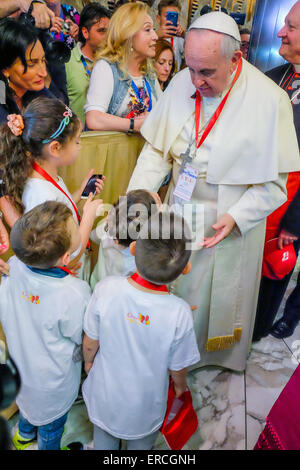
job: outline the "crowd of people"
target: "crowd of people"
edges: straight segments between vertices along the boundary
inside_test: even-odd
[[[291,335],[299,322],[300,282],[287,303],[283,319],[272,325],[294,268],[299,248],[300,229],[297,220],[300,193],[299,118],[296,83],[300,75],[300,1],[295,2],[278,34],[283,43],[278,53],[289,63],[264,74],[247,61],[250,31],[239,27],[231,16],[224,12],[203,12],[185,31],[180,22],[181,7],[178,0],[160,0],[155,25],[147,2],[137,1],[115,3],[113,13],[98,2],[89,2],[81,12],[59,0],[14,0],[0,3],[0,80],[2,96],[0,107],[0,207],[9,234],[0,217],[0,256],[11,246],[15,255],[6,263],[0,258],[0,318],[9,351],[21,374],[21,388],[16,401],[21,415],[13,443],[20,451],[37,440],[39,449],[59,450],[67,415],[78,394],[80,384],[94,433],[94,449],[119,449],[120,439],[127,440],[127,449],[152,449],[165,415],[169,385],[178,397],[187,389],[187,370],[211,364],[238,371],[244,370],[251,343],[271,333],[278,338]],[[94,189],[85,191],[95,172],[92,168],[72,195],[58,172],[60,168],[72,165],[80,152],[80,134],[89,130],[137,133],[146,140],[125,194],[118,199],[92,235],[99,245],[98,261],[91,275],[89,239],[96,217],[105,215],[101,195],[106,179],[104,175],[94,176]],[[163,204],[157,192],[168,187]],[[76,205],[86,197],[81,215]],[[270,253],[269,241],[276,242]]]

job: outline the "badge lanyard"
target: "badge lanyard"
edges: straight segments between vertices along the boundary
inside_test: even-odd
[[[235,76],[232,83],[230,88],[222,100],[220,104],[212,117],[209,122],[200,140],[198,142],[199,130],[200,119],[201,105],[201,96],[198,90],[196,92],[195,115],[195,122],[196,144],[197,150],[203,143],[212,129],[220,115],[223,109],[231,91],[241,72],[242,65],[242,61],[240,58]]]
[[[149,282],[136,273],[129,278],[131,279],[136,283],[140,285],[145,288],[157,291],[168,292],[168,289],[166,285],[157,285]]]
[[[38,173],[46,180],[50,182],[58,189],[69,199],[76,214],[79,225],[80,223],[80,216],[77,208],[75,204],[66,192],[62,189],[60,185],[56,183],[54,179],[43,169],[34,161],[32,164],[33,169]]]
[[[58,189],[69,199],[76,214],[78,222],[79,225],[81,220],[81,219],[77,208],[75,204],[66,192],[62,189],[60,185],[56,183],[54,179],[43,169],[34,161],[32,164],[33,169],[43,177],[43,178],[51,183]],[[90,242],[88,239],[87,245],[87,249],[90,249]]]
[[[81,60],[86,72],[88,75],[89,76],[91,75],[91,71],[88,68],[87,62],[86,61],[83,55],[81,55]]]
[[[173,194],[183,200],[190,201],[198,178],[199,170],[190,165],[193,161],[193,157],[190,156],[190,149],[192,144],[190,143],[186,152],[181,155],[182,159],[178,180]],[[195,115],[195,156],[196,154],[196,150],[200,147],[207,137],[221,113],[233,86],[240,74],[242,65],[242,60],[240,59],[235,76],[233,80],[230,88],[222,100],[212,117],[209,121],[207,126],[204,125],[201,130],[205,129],[200,140],[199,139],[200,114],[201,110],[201,97],[198,89],[196,92]]]
[[[147,80],[144,77],[143,84],[143,98],[141,99],[139,94],[139,90],[137,86],[133,80],[132,79],[131,85],[134,92],[139,102],[144,106],[145,98],[145,84],[146,86],[149,98],[149,101],[148,112],[150,112],[152,108],[152,99],[151,88]]]

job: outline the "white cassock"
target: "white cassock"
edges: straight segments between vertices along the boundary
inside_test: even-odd
[[[189,203],[173,195],[178,178],[181,158],[195,134],[195,88],[191,81],[189,71],[185,69],[176,75],[142,127],[142,134],[147,141],[140,155],[127,190],[140,189],[157,191],[168,172],[172,168],[172,180],[168,198],[169,204],[204,204],[204,236],[212,236],[215,232],[211,227],[224,213],[230,213],[237,224],[228,237],[212,248],[193,251],[191,256],[192,270],[190,274],[180,277],[173,287],[175,293],[185,299],[189,304],[199,306],[194,313],[194,324],[202,361],[196,366],[217,365],[240,371],[244,370],[251,343],[260,279],[266,217],[287,200],[285,185],[288,171],[300,171],[299,151],[293,121],[292,109],[287,94],[249,63],[243,60],[241,73],[231,92],[219,118],[204,142],[196,152],[192,164],[199,172],[197,182]],[[200,129],[209,120],[220,103],[227,90],[220,97],[204,98],[202,102]],[[191,155],[195,153],[195,144],[191,149]]]

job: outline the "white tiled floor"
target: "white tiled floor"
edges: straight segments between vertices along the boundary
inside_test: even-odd
[[[292,337],[282,340],[269,336],[253,344],[247,363],[246,371],[238,373],[212,366],[194,370],[189,373],[188,382],[193,398],[194,407],[197,413],[199,422],[199,429],[183,449],[198,450],[214,449],[219,450],[249,450],[253,448],[264,426],[266,417],[274,403],[296,368],[300,361],[300,323]],[[62,442],[62,446],[74,441],[80,441],[85,444],[92,442],[92,426],[89,421],[84,404],[76,404],[71,408]],[[155,449],[168,449],[164,440],[160,434],[156,442]],[[295,282],[295,274],[289,285],[285,298],[290,294]],[[12,429],[18,420],[15,415],[10,422]],[[283,304],[277,316],[282,316]]]

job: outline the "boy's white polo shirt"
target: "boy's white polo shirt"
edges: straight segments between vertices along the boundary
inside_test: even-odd
[[[92,339],[99,341],[100,346],[91,369],[83,386],[83,395],[88,409],[89,417],[92,422],[112,435],[124,439],[139,439],[159,429],[163,421],[166,409],[169,380],[168,370],[180,370],[197,362],[200,358],[195,336],[190,308],[186,302],[172,294],[162,295],[140,291],[131,285],[125,277],[109,276],[97,284],[85,315],[84,324],[84,331]]]
[[[16,400],[21,412],[30,423],[37,426],[45,425],[61,417],[69,410],[77,396],[81,372],[81,364],[76,357],[77,345],[81,345],[84,313],[91,295],[90,289],[87,283],[70,275],[63,278],[56,278],[39,274],[33,272],[15,257],[9,259],[10,269],[10,275],[2,278],[0,288],[0,318],[6,337],[9,352],[16,364],[21,377],[21,388]]]

